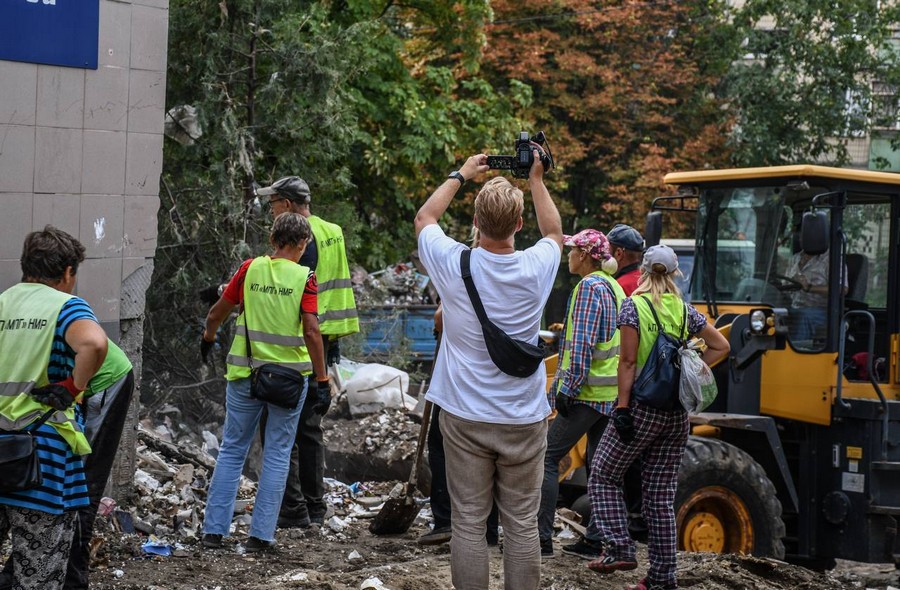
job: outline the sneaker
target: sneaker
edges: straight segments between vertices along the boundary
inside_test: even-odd
[[[219,534],[204,534],[202,537],[201,543],[204,548],[213,549],[223,548],[223,535]]]
[[[649,582],[647,578],[643,578],[635,585],[626,585],[625,590],[677,590],[677,585],[673,584],[671,585],[657,584]]]
[[[554,558],[553,544],[552,539],[545,539],[540,541],[540,549],[541,559],[550,559]]]
[[[420,536],[416,542],[420,545],[425,545],[429,546],[434,545],[438,545],[449,542],[452,536],[451,527],[449,526],[443,526],[441,527],[436,527]]]
[[[254,553],[266,551],[273,549],[275,546],[275,541],[265,541],[256,537],[250,536],[245,544],[245,553]]]
[[[583,559],[592,560],[596,559],[603,553],[603,545],[599,542],[595,542],[585,538],[575,543],[562,546],[562,553],[572,555]]]
[[[311,518],[307,516],[297,518],[293,517],[279,516],[277,520],[277,528],[283,529],[300,528],[308,528],[311,524]]]
[[[621,559],[605,553],[601,553],[599,557],[588,563],[587,567],[593,571],[603,574],[610,573],[621,570],[623,571],[636,569],[638,564],[635,559]]]

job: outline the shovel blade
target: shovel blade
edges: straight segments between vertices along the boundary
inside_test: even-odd
[[[412,524],[419,512],[419,507],[412,496],[407,495],[399,498],[389,499],[372,521],[369,528],[370,532],[377,535],[401,534],[406,532]]]

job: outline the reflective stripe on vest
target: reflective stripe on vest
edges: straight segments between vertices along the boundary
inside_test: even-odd
[[[639,330],[638,337],[639,338],[636,368],[636,375],[640,375],[641,370],[649,357],[657,337],[657,327],[651,311],[648,305],[650,294],[641,294],[631,297],[638,315]],[[660,304],[653,304],[664,330],[671,336],[684,340],[688,335],[688,328],[686,319],[684,315],[687,311],[684,301],[677,295],[666,293],[661,296]],[[679,337],[678,332],[681,326],[684,322],[684,332]]]
[[[0,383],[0,396],[14,396],[30,391],[37,384],[33,381],[28,382],[10,382]]]
[[[270,361],[262,361],[254,358],[253,367],[258,367],[264,364],[273,364],[292,369],[305,374],[311,373],[313,367],[311,362],[292,362]],[[232,354],[228,354],[226,358],[226,363],[239,367],[251,367],[250,359],[245,356],[240,356]]]
[[[346,254],[343,232],[338,225],[328,222],[316,216],[309,216],[308,220],[315,238],[318,255],[316,274],[318,282],[318,314],[320,333],[336,338],[359,332],[359,323]]]
[[[6,353],[0,367],[0,385],[3,389],[0,399],[0,424],[18,425],[15,429],[23,428],[44,414],[50,407],[37,401],[28,393],[33,387],[46,385],[48,381],[47,372],[60,310],[73,296],[42,284],[32,283],[19,283],[0,294],[0,316],[4,321],[0,322],[0,351]],[[81,427],[75,419],[75,409],[74,405],[65,411],[56,411],[48,422],[66,442],[74,454],[81,455],[90,454],[91,448]],[[17,322],[11,322],[9,318],[16,318]],[[13,356],[8,351],[16,351]]]
[[[303,336],[295,336],[272,334],[256,330],[249,330],[251,343],[257,342],[287,346],[305,346],[305,342]],[[245,325],[238,325],[235,330],[236,335],[240,335],[246,337],[248,331]]]
[[[620,342],[619,331],[615,330],[611,339],[605,342],[597,342],[591,352],[591,361],[589,372],[580,389],[576,398],[583,401],[600,402],[613,401],[617,396],[617,373]],[[576,295],[581,285],[580,281],[571,294],[568,308],[566,324],[566,346],[561,365],[563,370],[568,370],[571,365],[571,344],[573,332],[573,319]],[[602,271],[595,271],[582,279],[582,281],[605,281],[613,292],[617,313],[625,297],[624,293],[617,282],[608,274]]]
[[[248,356],[248,335],[253,368],[269,363],[291,368],[305,374],[312,373],[312,363],[302,337],[302,327],[300,306],[309,273],[309,269],[290,260],[263,256],[253,260],[247,269],[243,286],[243,311],[238,318],[236,331],[227,359],[226,379],[232,381],[250,376],[251,362]],[[246,326],[249,317],[249,331]]]

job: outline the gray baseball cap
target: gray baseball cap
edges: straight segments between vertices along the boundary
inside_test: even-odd
[[[271,185],[256,190],[256,195],[263,196],[277,194],[294,202],[299,203],[310,203],[310,190],[307,183],[302,179],[296,176],[290,176],[281,178]]]
[[[641,252],[644,248],[644,239],[638,231],[629,225],[621,224],[616,224],[606,235],[610,244],[632,251]]]
[[[677,256],[671,247],[664,245],[657,245],[649,248],[644,252],[641,266],[641,270],[648,273],[652,272],[652,267],[657,264],[663,265],[666,269],[666,273],[670,274],[678,270],[678,263]]]

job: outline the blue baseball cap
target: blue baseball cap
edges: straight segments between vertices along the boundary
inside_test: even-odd
[[[631,226],[623,224],[616,224],[606,235],[610,244],[632,251],[641,252],[644,248],[644,240],[641,234]]]

